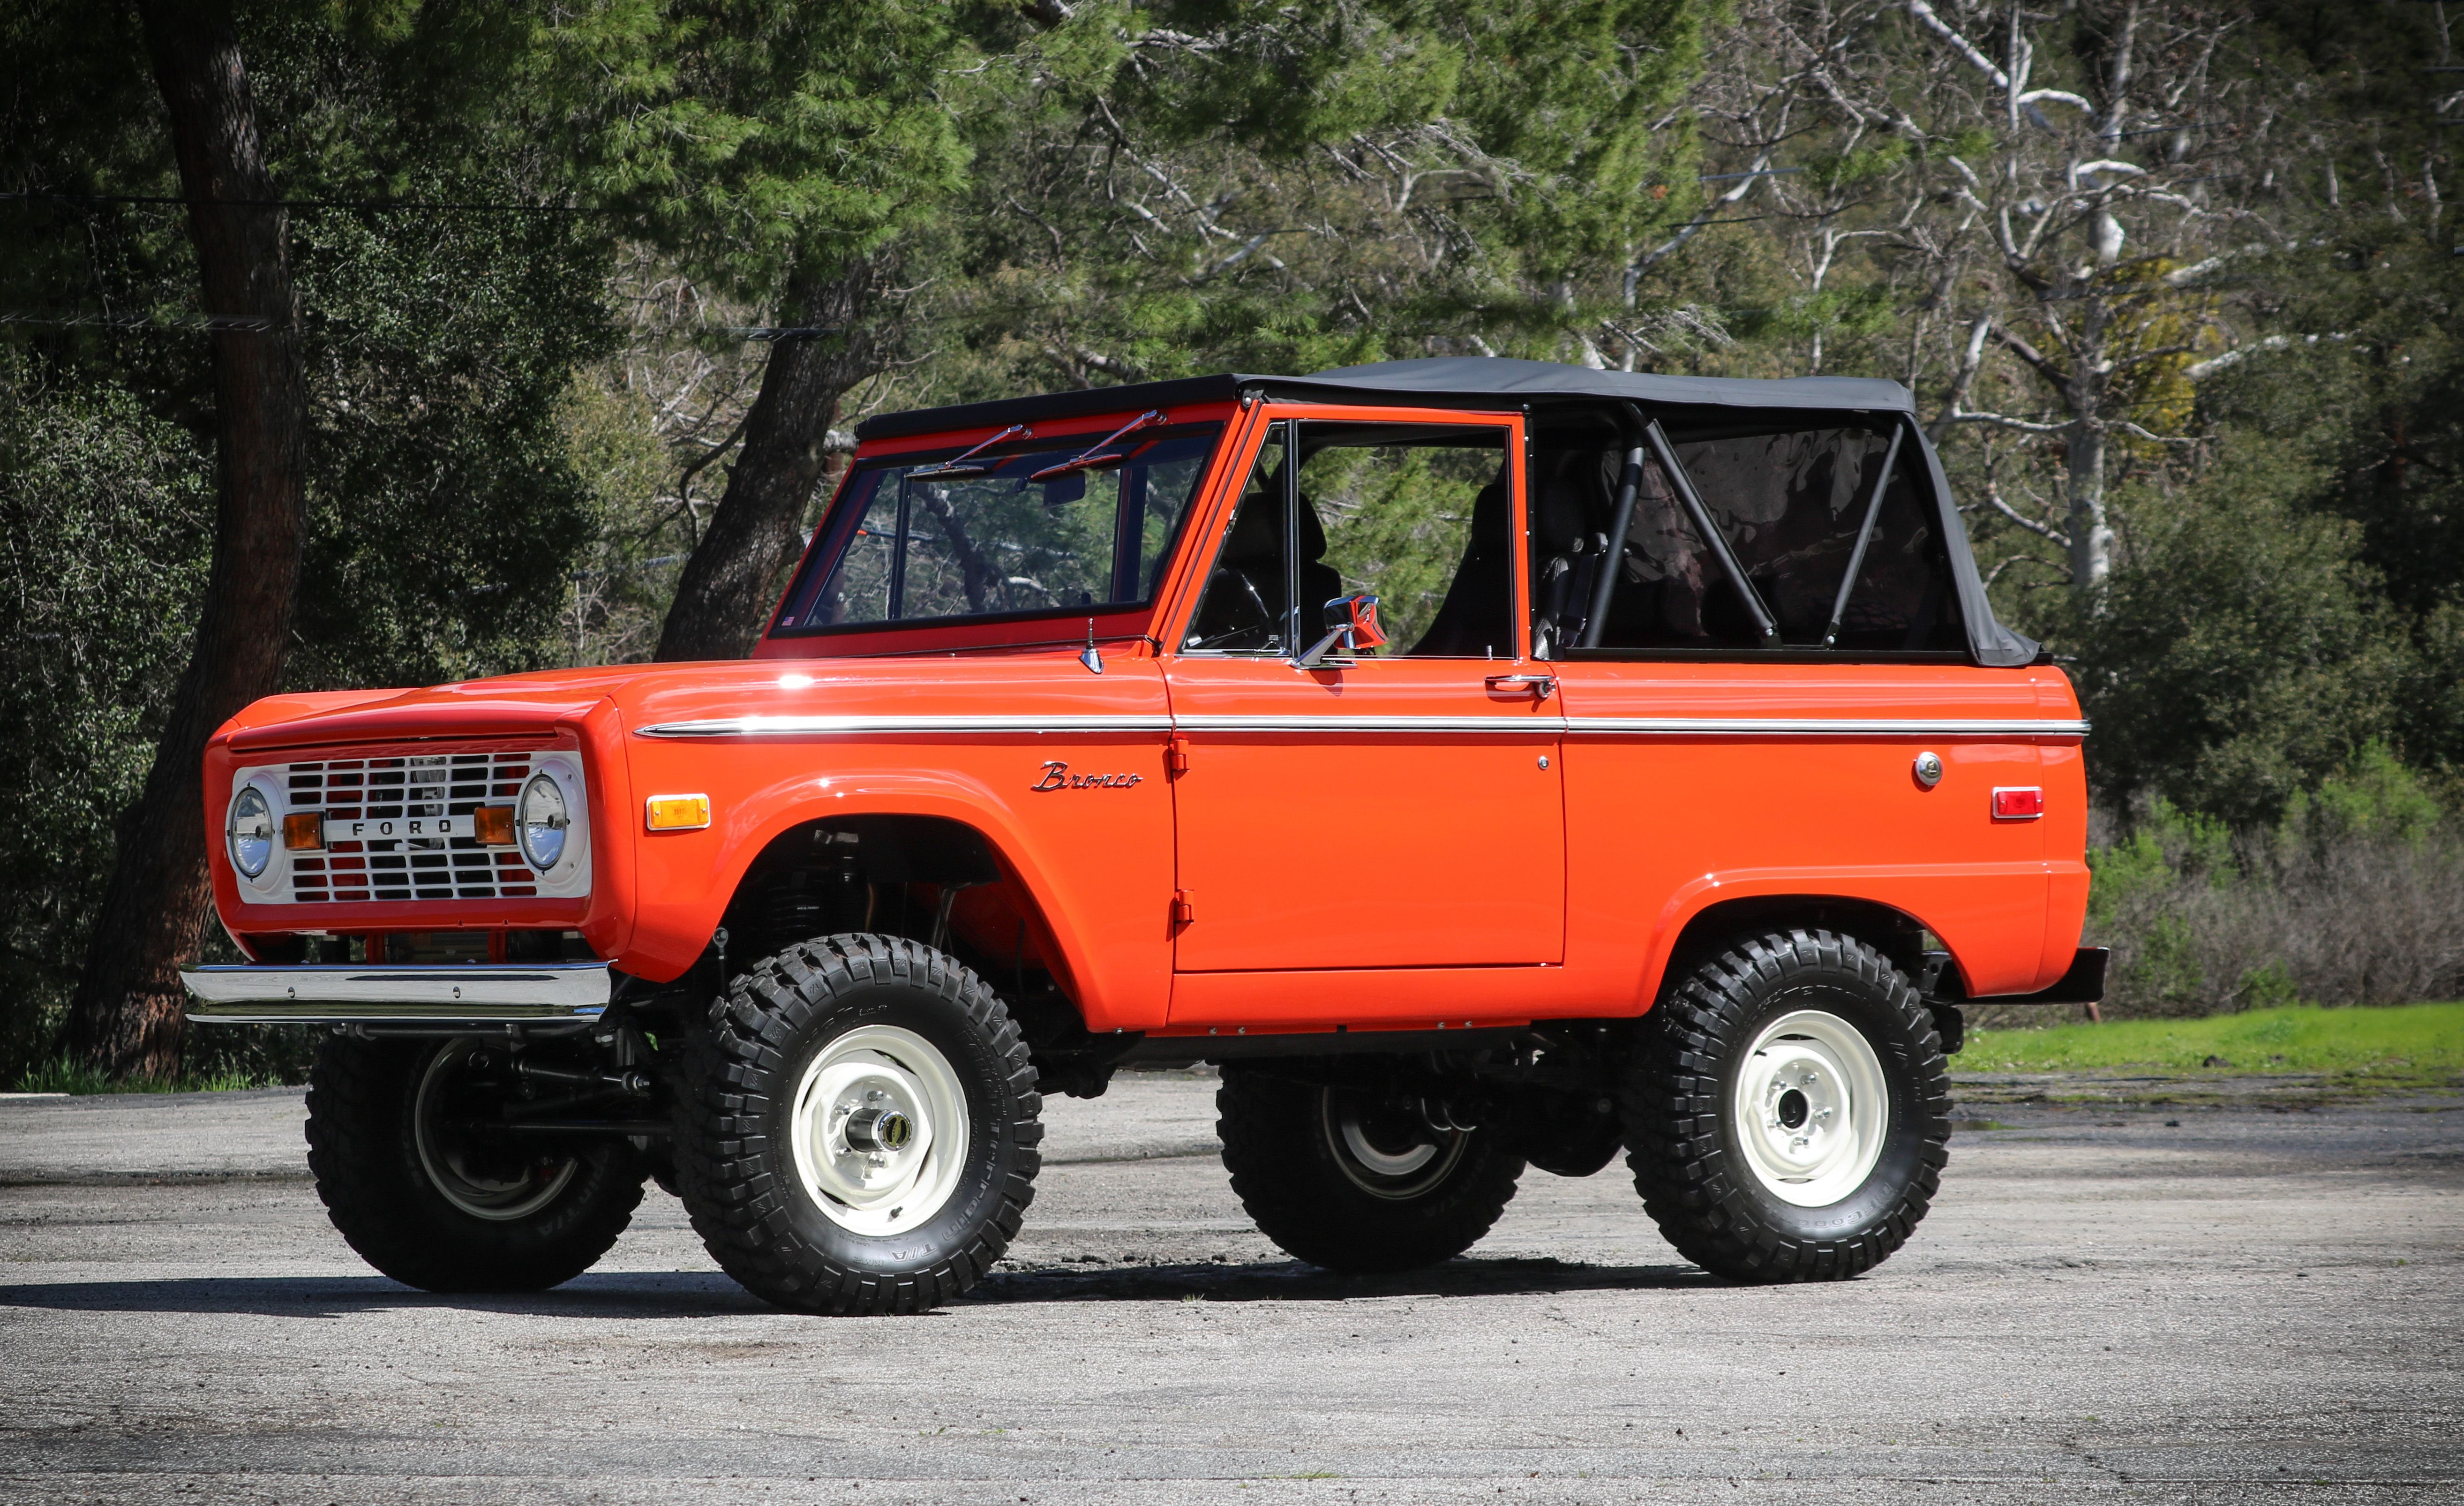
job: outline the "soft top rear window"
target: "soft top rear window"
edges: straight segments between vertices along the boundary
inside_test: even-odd
[[[1727,560],[1704,538],[1677,482],[1655,454],[1639,473],[1634,507],[1612,581],[1600,589],[1621,465],[1616,447],[1544,449],[1532,498],[1535,635],[1544,653],[1795,651],[1965,654],[1968,637],[1953,571],[1920,450],[1891,422],[1859,417],[1847,422],[1748,420],[1669,427],[1669,451],[1718,533]],[[1757,614],[1773,629],[1765,640]]]
[[[772,629],[781,635],[888,624],[1074,613],[1150,602],[1222,432],[1221,424],[1140,427],[1107,439],[1103,430],[1046,440],[1028,433],[969,453],[954,448],[861,463],[839,496]]]

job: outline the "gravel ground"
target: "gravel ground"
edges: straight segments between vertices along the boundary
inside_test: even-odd
[[[1530,1173],[1500,1227],[1464,1260],[1410,1278],[1342,1282],[1284,1261],[1246,1223],[1212,1154],[1212,1082],[1160,1074],[1123,1079],[1104,1100],[1051,1104],[1051,1156],[1012,1266],[955,1309],[916,1319],[810,1319],[769,1312],[715,1273],[672,1201],[654,1193],[606,1263],[563,1290],[523,1299],[429,1297],[368,1273],[327,1226],[302,1169],[297,1093],[0,1102],[0,1500],[328,1502],[684,1501],[1320,1503],[1739,1501],[1825,1494],[1909,1501],[2463,1501],[2464,1100],[2306,1109],[1980,1104],[1965,1112],[1943,1195],[1909,1248],[1861,1280],[1787,1289],[1725,1288],[1680,1262],[1651,1228],[1619,1167],[1581,1182]]]

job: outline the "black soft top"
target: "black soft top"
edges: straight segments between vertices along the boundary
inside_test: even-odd
[[[1915,419],[1913,395],[1896,381],[1868,378],[1733,379],[1599,370],[1547,362],[1477,357],[1400,361],[1334,368],[1301,377],[1230,373],[888,413],[866,419],[855,431],[860,441],[998,427],[1018,423],[1235,400],[1251,391],[1269,397],[1359,402],[1385,395],[1446,407],[1549,406],[1627,401],[1657,408],[1718,408],[1903,415],[1931,476],[1942,528],[1974,657],[1982,665],[2013,668],[2033,661],[2039,645],[1999,624],[1991,611],[1940,460]]]

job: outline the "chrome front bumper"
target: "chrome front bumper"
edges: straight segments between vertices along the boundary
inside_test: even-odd
[[[183,971],[183,981],[194,999],[187,1017],[200,1022],[244,1024],[520,1024],[576,1027],[597,1020],[610,1002],[614,979],[606,963],[590,962],[526,964],[337,965],[212,965]]]

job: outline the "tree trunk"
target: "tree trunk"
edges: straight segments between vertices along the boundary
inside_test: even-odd
[[[826,332],[777,338],[721,499],[683,571],[654,657],[662,661],[745,657],[759,639],[775,603],[781,576],[800,552],[803,508],[827,473],[826,434],[844,393],[881,367],[887,332],[866,324],[880,270],[877,262],[861,261],[835,280],[807,277],[791,281],[782,310],[801,326]]]
[[[2113,539],[2106,503],[2107,415],[2113,395],[2108,340],[2115,318],[2100,274],[2092,274],[2073,283],[2082,298],[2069,356],[2069,379],[2064,396],[2073,417],[2067,440],[2066,465],[2069,498],[2067,524],[2073,590],[2094,610],[2098,609],[2110,574]],[[2098,235],[2101,266],[2110,266],[2121,246],[2121,229],[2105,214]]]
[[[2068,439],[2067,479],[2070,502],[2066,520],[2073,588],[2092,603],[2101,593],[2110,574],[2113,533],[2108,520],[2105,492],[2105,433],[2091,418],[2082,417],[2073,422]]]
[[[235,28],[227,7],[154,0],[141,6],[149,59],[165,101],[198,258],[205,312],[269,321],[264,329],[224,329],[211,334],[217,422],[218,516],[207,591],[193,644],[139,804],[119,824],[116,855],[68,1022],[68,1047],[93,1065],[118,1074],[168,1075],[177,1070],[186,1021],[178,967],[196,951],[209,900],[204,860],[209,830],[201,764],[204,745],[215,728],[250,702],[275,690],[290,637],[305,528],[303,487],[307,404],[284,212],[265,205],[275,197],[258,136]]]

